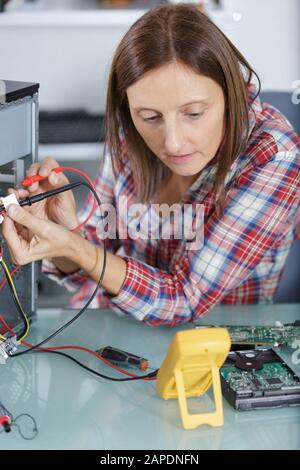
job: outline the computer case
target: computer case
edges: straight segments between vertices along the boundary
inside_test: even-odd
[[[37,160],[38,154],[38,92],[39,84],[0,80],[0,196],[6,196],[9,187],[13,187],[23,179],[27,170],[33,162]],[[36,309],[37,287],[37,267],[35,263],[31,263],[20,268],[13,276],[16,289],[23,308],[31,322],[35,319]],[[23,321],[15,305],[8,287],[7,283],[0,289],[0,313],[11,328],[17,333],[23,328]],[[7,246],[1,234],[0,227],[0,243],[3,249],[3,257],[11,272],[15,266],[11,260]],[[0,274],[0,287],[5,278],[2,268]],[[0,331],[4,333],[5,329],[0,322]]]

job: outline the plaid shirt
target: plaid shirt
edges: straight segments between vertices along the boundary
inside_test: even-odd
[[[90,307],[97,308],[109,308],[152,325],[167,324],[172,325],[193,320],[206,313],[218,304],[270,303],[275,292],[290,248],[294,240],[300,236],[300,140],[285,117],[272,106],[256,98],[249,113],[250,132],[247,149],[232,165],[225,181],[226,189],[226,201],[224,215],[218,219],[215,209],[212,190],[216,168],[216,164],[208,164],[201,172],[198,178],[185,194],[182,202],[204,204],[204,242],[199,250],[187,250],[184,240],[168,239],[139,239],[107,240],[108,249],[126,260],[127,266],[126,277],[118,295],[114,297],[101,288]],[[95,179],[95,185],[102,202],[112,203],[116,206],[121,196],[127,196],[128,206],[138,202],[128,158],[122,170],[114,177],[110,156],[105,152],[101,167]],[[95,282],[82,272],[66,275],[57,270],[51,261],[43,260],[43,271],[70,290],[77,291],[70,301],[70,307],[81,308],[95,289]],[[96,212],[85,228],[85,238],[102,247],[104,241],[98,238],[96,228],[99,224],[100,214]],[[94,200],[89,196],[79,216],[82,221],[90,211]],[[125,225],[123,211],[118,211],[118,216]],[[252,86],[248,93],[253,99],[255,90]]]

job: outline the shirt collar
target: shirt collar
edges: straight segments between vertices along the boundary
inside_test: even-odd
[[[248,118],[249,118],[248,137],[248,146],[250,142],[252,134],[253,134],[258,121],[260,116],[262,112],[262,104],[260,99],[258,95],[257,88],[254,84],[249,84],[247,91],[249,107]],[[243,167],[242,160],[244,160],[244,154],[240,154],[235,160],[231,166],[229,171],[226,176],[225,181],[225,185],[229,183],[237,173]]]
[[[253,131],[257,121],[259,115],[261,114],[262,110],[262,104],[260,99],[258,95],[257,94],[257,88],[254,84],[250,84],[248,87],[248,101],[250,105],[249,112],[249,129],[248,138],[250,138],[250,136]]]

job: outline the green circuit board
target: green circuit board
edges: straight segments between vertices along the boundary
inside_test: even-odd
[[[223,365],[220,369],[220,373],[222,392],[227,401],[237,410],[244,411],[265,408],[270,408],[288,406],[300,406],[300,378],[276,352],[273,348],[261,348],[257,349],[237,351],[230,351]]]
[[[196,328],[205,328],[220,327],[228,329],[232,344],[259,345],[269,345],[274,347],[283,346],[293,347],[294,340],[300,340],[300,326],[289,325],[273,326],[245,326],[241,325],[237,326],[229,325],[196,325]]]
[[[250,371],[241,370],[234,366],[221,367],[220,372],[221,374],[231,388],[236,392],[251,390],[252,391],[272,390],[281,389],[286,387],[300,389],[300,381],[285,365],[278,362],[268,363],[263,365],[262,369]]]

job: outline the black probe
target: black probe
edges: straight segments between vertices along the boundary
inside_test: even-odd
[[[82,182],[78,181],[77,182],[71,183],[55,189],[42,193],[39,194],[34,196],[28,197],[19,201],[19,205],[22,206],[30,206],[35,203],[40,202],[47,198],[61,193],[75,188],[82,184]]]

